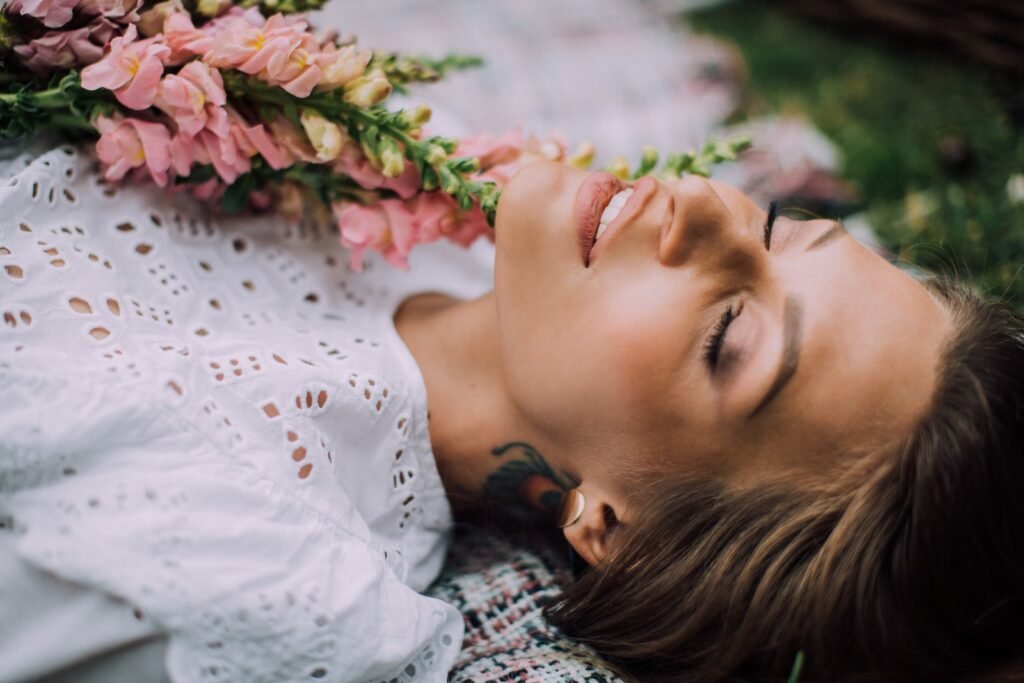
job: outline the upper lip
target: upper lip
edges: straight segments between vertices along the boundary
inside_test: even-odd
[[[634,192],[613,221],[609,223],[600,240],[595,243],[592,235],[584,261],[588,267],[606,249],[608,245],[624,227],[632,222],[643,212],[650,200],[658,191],[658,181],[650,176],[644,176],[637,180],[633,185]],[[600,207],[598,214],[605,209],[611,196]],[[622,190],[627,186],[624,183]]]

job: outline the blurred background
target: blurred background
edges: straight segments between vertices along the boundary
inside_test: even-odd
[[[1024,2],[1016,0],[789,0],[781,2],[669,0],[332,0],[318,15],[317,24],[356,34],[363,45],[437,57],[455,51],[483,56],[485,65],[413,91],[410,98],[433,105],[437,133],[500,132],[517,125],[540,136],[559,131],[571,144],[589,140],[598,148],[597,168],[619,154],[635,162],[648,143],[664,153],[698,147],[708,136],[747,132],[756,144],[738,163],[717,169],[716,176],[741,186],[764,204],[775,198],[791,209],[842,219],[855,234],[901,262],[968,277],[990,294],[1024,305]]]

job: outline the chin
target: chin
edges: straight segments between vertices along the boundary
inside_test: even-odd
[[[495,289],[545,286],[557,286],[557,281],[570,270],[578,257],[578,240],[572,225],[572,204],[575,192],[586,173],[557,162],[537,161],[526,165],[515,174],[503,191],[497,212],[495,234],[496,255],[495,266]]]
[[[510,378],[524,394],[531,394],[537,379],[530,368],[550,365],[546,356],[556,351],[550,341],[576,308],[579,286],[574,280],[582,269],[574,266],[579,258],[578,240],[571,222],[574,193],[585,174],[562,164],[550,162],[535,162],[524,167],[515,174],[503,191],[496,218],[494,289],[503,354],[510,365]]]

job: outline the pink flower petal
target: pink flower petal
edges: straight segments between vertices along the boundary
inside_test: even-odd
[[[120,89],[115,90],[115,96],[124,106],[130,109],[140,110],[149,108],[153,103],[156,97],[158,84],[163,73],[163,64],[157,56],[149,55],[142,58],[137,71],[128,83]]]

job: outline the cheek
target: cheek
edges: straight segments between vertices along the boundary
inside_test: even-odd
[[[532,334],[519,336],[514,344],[506,337],[506,358],[511,361],[508,370],[510,387],[526,412],[553,433],[584,432],[589,435],[639,433],[655,428],[678,413],[672,410],[682,384],[684,341],[692,321],[687,320],[683,304],[672,297],[656,275],[588,283],[592,286],[575,290],[571,299],[549,298],[544,313],[531,322]]]

